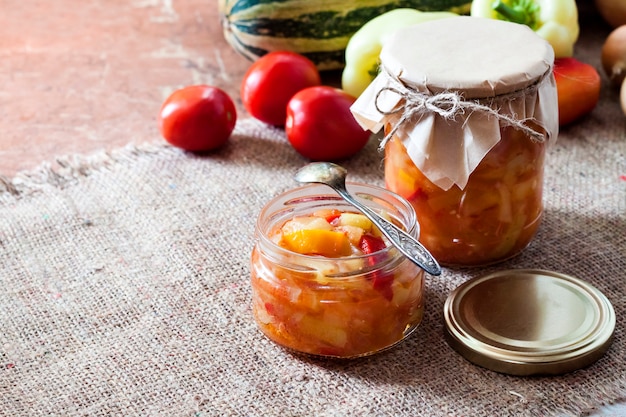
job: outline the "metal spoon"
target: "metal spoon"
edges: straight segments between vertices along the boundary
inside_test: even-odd
[[[340,166],[332,163],[324,162],[317,162],[309,164],[298,170],[295,176],[295,180],[301,183],[317,183],[324,184],[334,189],[341,197],[360,211],[374,223],[398,250],[413,262],[431,275],[440,275],[442,271],[440,265],[423,245],[419,241],[360,202],[349,193],[346,188],[345,181],[347,174],[347,170]]]

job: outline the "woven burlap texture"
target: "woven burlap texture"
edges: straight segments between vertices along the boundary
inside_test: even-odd
[[[275,195],[296,185],[292,174],[306,162],[288,146],[283,131],[246,118],[239,123],[228,146],[209,155],[192,155],[160,143],[128,146],[105,154],[68,158],[0,183],[0,415],[118,416],[503,416],[580,415],[605,403],[626,398],[626,350],[624,332],[626,305],[626,201],[624,121],[613,122],[619,111],[607,105],[578,128],[565,131],[548,156],[545,191],[546,213],[539,235],[520,257],[488,269],[444,270],[443,276],[427,280],[427,306],[423,324],[406,341],[390,351],[366,359],[336,362],[294,356],[267,340],[256,327],[250,309],[249,258],[253,243],[254,222],[262,206]],[[443,339],[442,305],[450,292],[467,279],[496,269],[541,268],[578,276],[599,288],[613,303],[617,316],[615,339],[609,351],[593,366],[561,376],[528,378],[503,375],[473,365],[452,350]],[[345,162],[351,180],[383,185],[382,158],[374,139],[357,157]],[[592,134],[602,128],[607,138]]]

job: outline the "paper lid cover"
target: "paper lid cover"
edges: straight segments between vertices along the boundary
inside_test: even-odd
[[[482,98],[509,93],[522,89],[533,83],[550,69],[554,60],[553,48],[527,26],[498,20],[463,16],[455,18],[423,23],[397,31],[384,46],[380,55],[381,62],[389,73],[397,77],[408,86],[421,89],[425,88],[434,93],[452,90],[463,90],[465,98]]]

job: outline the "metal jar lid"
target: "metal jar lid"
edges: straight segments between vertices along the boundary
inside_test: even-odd
[[[610,346],[616,322],[615,312],[609,300],[597,289],[584,281],[567,275],[541,270],[514,269],[494,273],[473,279],[461,285],[450,294],[444,305],[445,332],[448,343],[469,361],[494,371],[515,375],[554,375],[566,373],[589,365],[601,357]]]

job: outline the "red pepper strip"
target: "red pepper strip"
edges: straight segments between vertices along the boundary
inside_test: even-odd
[[[392,285],[394,277],[393,274],[385,274],[378,271],[372,271],[372,282],[373,288],[381,293],[386,300],[391,301],[393,297],[393,292]],[[360,241],[359,246],[364,254],[371,254],[379,251],[387,247],[382,239],[371,235],[363,235]],[[370,258],[370,263],[373,265],[374,260]]]
[[[359,246],[361,250],[364,254],[371,254],[381,250],[387,247],[382,239],[368,234],[364,234],[361,238],[360,243],[359,241]]]

